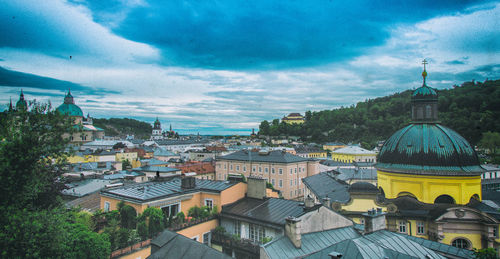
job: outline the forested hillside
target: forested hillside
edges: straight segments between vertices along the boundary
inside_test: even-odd
[[[133,134],[137,138],[149,138],[151,134],[152,130],[152,126],[148,123],[140,121],[134,119],[124,118],[112,118],[108,119],[94,119],[93,121],[95,126],[105,129],[105,136],[121,136]]]
[[[330,141],[353,142],[362,143],[366,146],[373,146],[376,141],[384,140],[397,130],[408,124],[411,120],[410,111],[412,89],[393,95],[360,102],[353,106],[316,112],[306,111],[306,122],[302,125],[291,125],[280,123],[277,118],[271,122],[263,121],[260,126],[259,134],[272,136],[285,135],[299,136],[304,140],[320,143]],[[452,128],[463,136],[475,146],[481,138],[483,132],[500,130],[500,80],[490,80],[483,82],[466,82],[459,86],[453,86],[453,88],[438,91],[439,99],[439,117],[443,125]]]

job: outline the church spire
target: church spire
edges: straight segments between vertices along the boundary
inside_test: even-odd
[[[426,64],[428,64],[428,63],[425,58],[422,62],[422,63],[424,67],[424,69],[422,73],[423,80],[423,84],[425,87],[426,83],[426,79],[427,75],[426,68]]]
[[[12,98],[10,97],[9,112],[13,111],[13,109]]]

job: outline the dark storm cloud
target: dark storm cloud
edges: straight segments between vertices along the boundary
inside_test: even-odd
[[[17,87],[21,88],[24,87],[40,89],[51,90],[56,90],[65,91],[69,89],[80,92],[88,94],[97,95],[102,95],[112,93],[120,93],[112,90],[102,89],[98,89],[85,86],[71,82],[42,76],[10,70],[0,67],[0,87]]]
[[[383,44],[389,35],[388,28],[398,24],[413,23],[440,15],[444,15],[462,11],[476,1],[367,1],[329,1],[325,0],[309,1],[148,1],[133,8],[118,4],[122,1],[115,1],[105,4],[98,0],[86,1],[88,7],[93,11],[94,19],[99,22],[108,19],[111,13],[127,9],[127,16],[112,31],[131,40],[150,44],[162,50],[165,64],[228,69],[255,68],[261,69],[309,66],[344,60],[363,53],[365,49]]]

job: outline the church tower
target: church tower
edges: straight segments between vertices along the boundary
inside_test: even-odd
[[[162,130],[160,121],[159,121],[158,117],[157,117],[154,123],[152,133],[151,139],[155,140],[164,138],[163,137],[162,134]]]

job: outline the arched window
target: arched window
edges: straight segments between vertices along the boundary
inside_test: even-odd
[[[453,240],[451,244],[453,246],[459,248],[466,249],[470,249],[471,246],[469,241],[463,238],[458,238],[454,240]]]
[[[408,196],[415,198],[417,197],[413,194],[409,192],[400,192],[397,197]]]
[[[432,109],[431,105],[426,105],[426,118],[432,118]]]
[[[451,196],[447,195],[440,195],[442,196],[439,196],[435,199],[434,203],[442,203],[451,204],[455,204],[455,202],[453,198]]]

